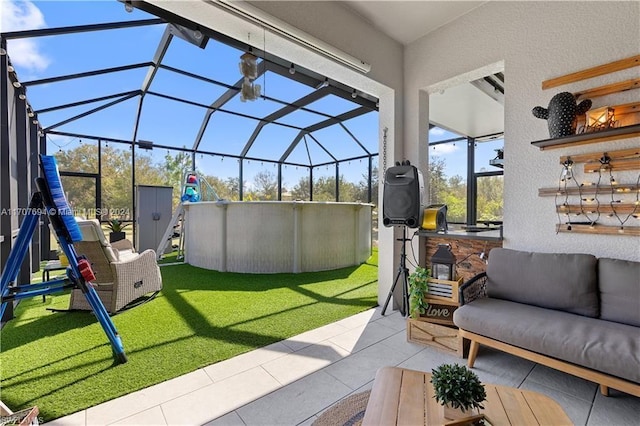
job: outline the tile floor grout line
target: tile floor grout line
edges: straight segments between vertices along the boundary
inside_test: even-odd
[[[596,399],[598,396],[599,386],[596,390],[596,391],[593,396],[589,409],[585,423],[585,426],[587,426],[592,415],[595,404]]]
[[[169,424],[166,414],[163,408],[161,403],[159,406],[159,407],[166,425],[170,425]]]
[[[521,388],[521,387],[527,379],[531,374],[535,368],[537,364],[538,363],[533,363],[532,367],[530,368],[528,372],[522,380],[517,387],[517,388]],[[535,380],[531,380],[534,382],[535,382]]]
[[[267,374],[275,380],[280,386],[278,389],[280,389],[285,386],[287,385],[282,383],[278,380],[278,379],[265,368],[264,368],[263,364],[256,366],[261,369]]]

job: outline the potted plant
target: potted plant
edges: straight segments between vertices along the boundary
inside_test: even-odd
[[[126,238],[126,234],[123,230],[130,224],[121,222],[119,219],[111,219],[107,221],[107,226],[110,230],[109,239],[110,243],[122,240]]]
[[[431,382],[434,388],[436,401],[443,406],[445,419],[457,419],[471,416],[477,414],[478,409],[483,408],[482,403],[486,398],[486,394],[484,386],[476,374],[463,365],[453,364],[443,364],[432,370]]]
[[[411,318],[416,319],[425,313],[428,307],[428,304],[425,298],[429,289],[428,282],[430,278],[430,269],[418,266],[413,273],[410,274],[408,278],[409,292],[409,314]]]

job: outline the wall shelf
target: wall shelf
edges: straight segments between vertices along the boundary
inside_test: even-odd
[[[555,210],[559,213],[565,213],[569,212],[574,213],[580,212],[580,214],[596,214],[598,210],[602,214],[611,214],[615,212],[621,214],[635,214],[637,211],[640,215],[640,210],[636,204],[632,203],[616,203],[613,207],[610,203],[602,202],[598,205],[592,202],[590,203],[585,202],[582,205],[578,204],[574,204],[558,205]]]
[[[640,65],[640,55],[636,55],[631,57],[590,68],[544,81],[542,83],[542,89],[544,90],[555,87],[595,77],[638,66]]]
[[[610,235],[617,235],[640,236],[640,227],[626,227],[598,225],[593,226],[586,224],[564,224],[556,226],[557,232],[573,233],[572,232],[580,233]]]
[[[603,96],[610,94],[617,93],[629,90],[636,89],[640,88],[640,79],[636,78],[620,82],[618,82],[598,87],[589,89],[579,92],[574,93],[575,99],[590,99]]]
[[[640,124],[635,124],[627,126],[587,133],[566,136],[559,138],[540,140],[531,142],[532,145],[537,146],[540,150],[560,148],[568,146],[588,144],[602,142],[612,140],[616,140],[640,136]]]
[[[603,185],[599,186],[595,185],[586,185],[579,187],[570,187],[565,189],[563,188],[539,188],[538,192],[538,196],[542,197],[551,196],[571,195],[604,194],[611,194],[613,190],[616,193],[628,193],[640,190],[640,185],[636,184],[618,184],[614,186],[608,185]]]

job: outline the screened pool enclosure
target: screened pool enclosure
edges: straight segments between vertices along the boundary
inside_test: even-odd
[[[378,99],[269,53],[269,46],[251,47],[250,40],[237,40],[173,15],[162,14],[145,3],[136,2],[136,9],[115,0],[108,2],[38,2],[45,20],[34,28],[2,28],[0,57],[2,118],[1,192],[0,203],[6,211],[27,205],[37,173],[37,153],[49,153],[57,158],[67,197],[80,216],[133,221],[136,210],[135,187],[141,185],[173,186],[174,202],[179,199],[181,182],[187,171],[196,170],[222,198],[235,201],[282,200],[377,202]],[[3,239],[1,254],[3,266],[11,246],[5,244],[20,225],[20,215],[1,215],[0,228]],[[31,262],[37,262],[49,252],[47,237],[33,243]],[[249,74],[239,64],[246,58],[255,61]],[[48,234],[45,224],[39,230]]]

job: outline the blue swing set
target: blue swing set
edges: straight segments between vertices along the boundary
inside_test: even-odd
[[[115,360],[120,363],[126,363],[127,359],[121,339],[102,302],[91,284],[95,277],[88,260],[82,256],[78,256],[72,244],[82,240],[82,234],[66,198],[61,182],[55,157],[40,154],[40,165],[43,176],[36,179],[37,192],[32,195],[27,213],[23,220],[15,242],[9,254],[6,265],[0,280],[1,297],[0,317],[4,316],[7,305],[15,301],[36,296],[57,293],[70,288],[80,288],[87,300],[110,342]],[[62,250],[69,260],[66,278],[59,278],[36,284],[13,285],[17,280],[20,268],[37,225],[41,214],[47,214]]]

